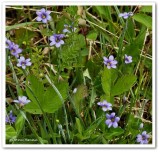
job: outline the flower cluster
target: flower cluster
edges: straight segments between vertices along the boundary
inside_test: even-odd
[[[119,117],[116,117],[114,112],[110,113],[112,114],[106,114],[106,116],[107,120],[105,122],[109,129],[112,125],[115,129],[116,128],[118,127],[118,123],[120,119]],[[104,112],[107,111],[112,110],[112,104],[108,102],[105,100],[101,102],[98,102],[97,105],[100,105],[98,106],[102,107],[102,109]]]
[[[20,46],[16,44],[8,39],[6,39],[6,48],[10,50],[11,54],[17,58],[19,57],[19,55],[22,51],[22,49],[18,47]],[[22,67],[24,70],[26,67],[27,66],[31,66],[32,62],[31,64],[30,59],[25,59],[22,55],[18,60],[17,66],[20,67]]]
[[[35,13],[38,15],[36,19],[38,22],[42,21],[43,23],[47,23],[47,21],[51,20],[51,16],[50,15],[51,11],[46,10],[43,8]],[[51,41],[50,46],[53,46],[54,45],[58,48],[65,43],[64,42],[62,39],[63,39],[65,35],[63,34],[54,34],[48,39]],[[69,28],[73,29],[73,31],[76,29],[71,27],[73,26],[68,26],[66,23],[64,26],[65,28],[63,29],[63,33],[66,33],[69,32],[67,33],[71,32],[67,29]]]
[[[109,58],[108,58],[104,56],[103,58],[103,62],[105,66],[107,66],[108,69],[114,68],[118,67],[116,66],[118,62],[115,60],[113,55],[110,55]],[[127,64],[132,63],[132,56],[127,56],[125,53],[125,63]]]
[[[119,17],[124,17],[122,18],[126,19],[131,16],[133,16],[133,13],[131,12],[126,13],[128,12],[123,12],[125,13],[121,13],[120,12]]]
[[[22,49],[18,47],[20,46],[11,41],[7,39],[6,40],[6,48],[9,49],[11,54],[17,58],[18,58],[20,53],[22,52]]]
[[[32,101],[28,100],[26,96],[20,96],[19,95],[18,100],[14,100],[13,102],[17,103],[21,106],[23,106],[29,103],[30,102]]]
[[[41,10],[36,12],[37,16],[38,15],[36,19],[38,22],[42,21],[43,23],[47,23],[47,21],[51,20],[51,18],[50,13],[52,12],[45,10],[43,7]]]
[[[12,109],[8,115],[7,115],[5,120],[7,124],[8,123],[13,124],[16,120],[16,116],[14,116],[12,111]]]

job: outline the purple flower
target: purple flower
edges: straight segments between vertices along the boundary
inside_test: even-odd
[[[121,13],[120,12],[119,17],[124,17],[122,18],[126,19],[131,16],[133,16],[133,13],[131,12],[126,13],[128,12],[123,12],[125,13]]]
[[[107,56],[106,58],[105,56],[103,57],[104,61],[103,61],[105,65],[106,65],[108,69],[112,68],[116,68],[116,64],[118,63],[115,59],[114,61],[114,56],[112,55],[110,55],[108,60]]]
[[[30,103],[28,102],[32,102],[29,100],[28,101],[26,96],[20,96],[19,95],[18,100],[16,100],[12,101],[21,105],[19,106],[25,106],[23,105]]]
[[[6,37],[6,48],[8,48],[9,50],[9,47],[14,43],[12,42],[8,39]]]
[[[8,45],[9,43],[8,47],[12,55],[16,57],[17,59],[19,57],[19,53],[23,52],[21,51],[23,50],[18,47],[20,46],[16,44],[10,41],[10,43],[8,40]]]
[[[112,104],[107,102],[105,99],[103,102],[98,102],[97,105],[101,106],[103,111],[106,111],[109,110],[107,111],[112,110]]]
[[[36,19],[38,22],[42,21],[43,23],[47,23],[48,20],[51,20],[51,16],[48,14],[52,13],[50,11],[46,11],[43,7],[41,10],[36,12],[37,16],[38,15]]]
[[[148,135],[146,131],[143,131],[142,134],[138,134],[137,137],[136,141],[140,143],[141,144],[147,144],[148,142],[149,135]]]
[[[125,53],[125,63],[127,64],[132,63],[132,56],[127,56]]]
[[[16,117],[13,115],[12,110],[11,110],[9,114],[6,116],[6,121],[5,119],[6,123],[8,123],[12,124],[16,121]]]
[[[115,129],[116,128],[118,127],[118,121],[121,119],[118,117],[116,117],[114,112],[112,113],[109,115],[110,114],[106,114],[107,119],[105,123],[106,123],[106,126],[107,124],[109,129],[112,125]]]
[[[18,59],[17,67],[18,65],[18,67],[22,67],[24,70],[26,67],[27,66],[31,66],[32,63],[29,61],[32,59],[28,58],[30,59],[25,59],[24,57],[20,57],[20,59]]]
[[[64,36],[64,34],[55,34],[48,39],[51,41],[50,46],[54,45],[58,48],[65,43],[64,42],[62,39]]]

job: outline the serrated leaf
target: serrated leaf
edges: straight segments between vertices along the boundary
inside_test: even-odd
[[[11,139],[16,138],[17,134],[17,133],[13,127],[9,125],[6,125],[6,139]]]
[[[140,14],[135,14],[133,17],[134,21],[135,19],[136,21],[141,23],[147,27],[147,28],[152,29],[152,17],[145,14],[142,14],[138,13]]]
[[[17,135],[19,135],[21,131],[22,130],[25,123],[25,120],[22,114],[20,112],[16,119],[15,126],[17,133]]]
[[[137,79],[135,75],[125,75],[120,78],[118,80],[114,86],[113,87],[111,91],[112,96],[119,95],[125,92],[126,91],[128,91],[133,85],[136,81],[136,79]]]

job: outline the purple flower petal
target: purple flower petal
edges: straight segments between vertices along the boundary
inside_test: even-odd
[[[114,56],[112,55],[110,55],[109,60],[112,61],[114,60]]]
[[[113,127],[115,128],[119,127],[118,126],[117,122],[113,122]]]
[[[115,113],[113,111],[111,114],[112,117],[115,117]]]
[[[38,16],[36,19],[38,21],[42,21],[42,18]]]
[[[108,129],[109,128],[113,125],[111,121],[108,125]]]
[[[118,117],[116,117],[115,120],[117,122],[121,119]]]
[[[112,120],[108,119],[105,121],[106,125],[108,125],[112,122],[110,121]]]
[[[107,111],[109,109],[106,107],[102,107],[102,109],[103,111]]]

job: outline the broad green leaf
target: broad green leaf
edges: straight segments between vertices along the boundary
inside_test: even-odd
[[[103,89],[106,95],[107,100],[110,101],[112,87],[115,79],[116,79],[117,75],[117,71],[114,69],[108,69],[105,67],[104,66],[104,71],[103,71],[101,80],[102,86]]]
[[[82,107],[82,102],[84,98],[88,96],[88,91],[86,86],[84,85],[80,85],[77,87],[77,91],[74,95],[73,93],[73,99],[75,107],[76,108],[78,112],[80,112],[83,106]]]
[[[50,113],[54,113],[56,111],[61,107],[63,103],[62,102],[55,91],[52,87],[47,88],[45,92],[44,89],[44,87],[42,82],[38,80],[35,76],[31,75],[32,76],[28,76],[26,83],[28,87],[26,89],[27,94],[31,102],[26,105],[25,106],[24,108],[27,112],[35,114],[42,114],[41,108],[42,108],[44,112]],[[67,96],[68,84],[69,83],[64,82],[60,82],[62,83],[56,84],[56,86],[63,98],[65,100]],[[40,103],[41,109],[39,106]],[[39,101],[39,105],[38,103]]]
[[[35,24],[39,24],[41,22],[28,22],[24,23],[17,24],[10,26],[6,26],[6,31],[13,30],[11,29],[23,28],[27,26],[29,26]]]
[[[28,112],[35,114],[42,114],[42,112],[38,104],[37,100],[38,100],[40,104],[43,98],[44,92],[44,87],[42,83],[42,82],[39,81],[38,78],[34,77],[36,76],[31,75],[27,77],[26,82],[26,92],[28,96],[31,101],[31,102],[26,105],[25,105],[24,109]]]
[[[137,79],[135,75],[125,75],[123,76],[117,80],[116,84],[114,85],[111,91],[112,96],[119,95],[125,92],[126,91],[128,91],[133,85],[136,81],[136,79]]]
[[[152,6],[142,6],[139,11],[141,12],[145,12],[152,13]]]
[[[55,91],[52,87],[48,87],[46,91],[43,98],[43,102],[41,103],[44,111],[48,113],[53,113],[59,109],[61,106],[62,108],[63,103],[62,102]],[[64,100],[67,98],[68,83],[64,82],[62,82],[56,85],[57,88],[61,94]]]
[[[19,135],[24,126],[25,122],[25,119],[21,113],[20,112],[16,119],[15,126],[17,133],[17,135]]]
[[[124,132],[124,130],[123,129],[118,127],[119,128],[112,128],[108,129],[108,132],[104,135],[106,139],[113,139],[114,137],[122,135]]]
[[[133,17],[134,21],[135,19],[136,21],[141,23],[147,27],[147,28],[152,29],[152,17],[145,14],[142,14],[138,13],[140,14],[135,14]]]
[[[17,133],[13,127],[9,125],[6,125],[6,139],[11,139],[16,138],[17,134]]]

